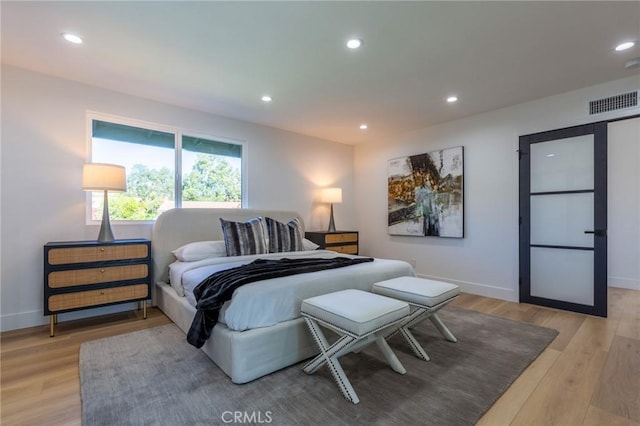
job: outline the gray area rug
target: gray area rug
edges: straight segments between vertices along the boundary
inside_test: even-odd
[[[100,425],[217,425],[232,424],[313,425],[470,425],[476,421],[555,337],[557,331],[449,306],[440,311],[440,316],[458,339],[457,343],[446,342],[428,320],[415,328],[414,333],[432,359],[428,363],[415,357],[399,335],[392,337],[390,344],[407,370],[406,376],[392,371],[374,344],[359,354],[349,354],[341,358],[341,363],[361,402],[355,406],[343,398],[326,367],[310,376],[301,371],[303,362],[246,384],[236,386],[204,353],[186,343],[184,333],[173,324],[81,344],[80,370],[83,424],[87,426]]]

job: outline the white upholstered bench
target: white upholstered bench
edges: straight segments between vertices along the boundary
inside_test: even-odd
[[[399,331],[403,336],[412,349],[416,356],[426,361],[430,360],[428,355],[412,334],[411,329],[420,322],[428,318],[448,341],[457,342],[456,338],[439,318],[436,312],[457,297],[460,291],[458,286],[450,283],[406,276],[375,283],[372,288],[372,292],[408,302],[411,306],[412,312],[404,321],[399,329],[387,334],[387,338]]]
[[[318,296],[303,300],[301,308],[301,314],[320,350],[320,354],[304,366],[303,371],[311,375],[326,363],[345,398],[355,404],[360,401],[337,358],[350,352],[357,352],[375,341],[393,370],[404,375],[406,371],[385,340],[385,336],[390,327],[397,327],[410,313],[409,305],[402,301],[359,290],[350,289]],[[335,331],[340,336],[331,346],[325,337],[320,325]]]

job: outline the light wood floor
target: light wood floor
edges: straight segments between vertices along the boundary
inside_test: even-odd
[[[467,294],[463,294],[454,303],[460,307],[557,329],[560,333],[550,345],[511,386],[477,424],[484,425],[640,425],[640,292],[620,289],[609,289],[609,317],[605,319]],[[79,391],[78,362],[79,345],[83,342],[169,323],[169,319],[156,309],[149,309],[148,320],[142,320],[140,312],[124,313],[58,324],[55,338],[49,338],[47,326],[1,333],[1,401],[0,422],[3,426],[16,425],[81,425],[81,404]]]

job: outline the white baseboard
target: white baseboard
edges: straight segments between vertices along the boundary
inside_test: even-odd
[[[48,323],[48,317],[43,316],[43,312],[40,310],[36,311],[32,311],[13,314],[8,314],[0,316],[0,331],[6,331],[42,325]]]
[[[640,290],[640,282],[638,279],[634,279],[622,277],[608,277],[608,286],[613,287],[629,289],[634,290]]]
[[[13,314],[8,314],[0,316],[0,330],[1,332],[49,324],[49,316],[44,316],[41,309],[36,311],[32,311]],[[67,321],[115,313],[136,309],[136,302],[132,303],[126,303],[98,308],[89,309],[60,314],[58,316],[58,323]]]
[[[473,282],[454,280],[448,278],[422,274],[418,274],[418,277],[428,279],[449,282],[458,285],[463,293],[464,292],[514,302],[518,302],[519,296],[515,290]]]

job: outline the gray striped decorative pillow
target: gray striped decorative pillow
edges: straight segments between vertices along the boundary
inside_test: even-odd
[[[268,249],[264,221],[263,217],[257,217],[244,222],[240,222],[228,221],[220,218],[225,244],[227,256],[233,256],[263,254],[268,253]]]
[[[269,248],[269,252],[273,253],[282,252],[299,251],[304,250],[302,233],[303,233],[301,221],[297,217],[285,224],[268,217],[265,218],[268,232]]]

